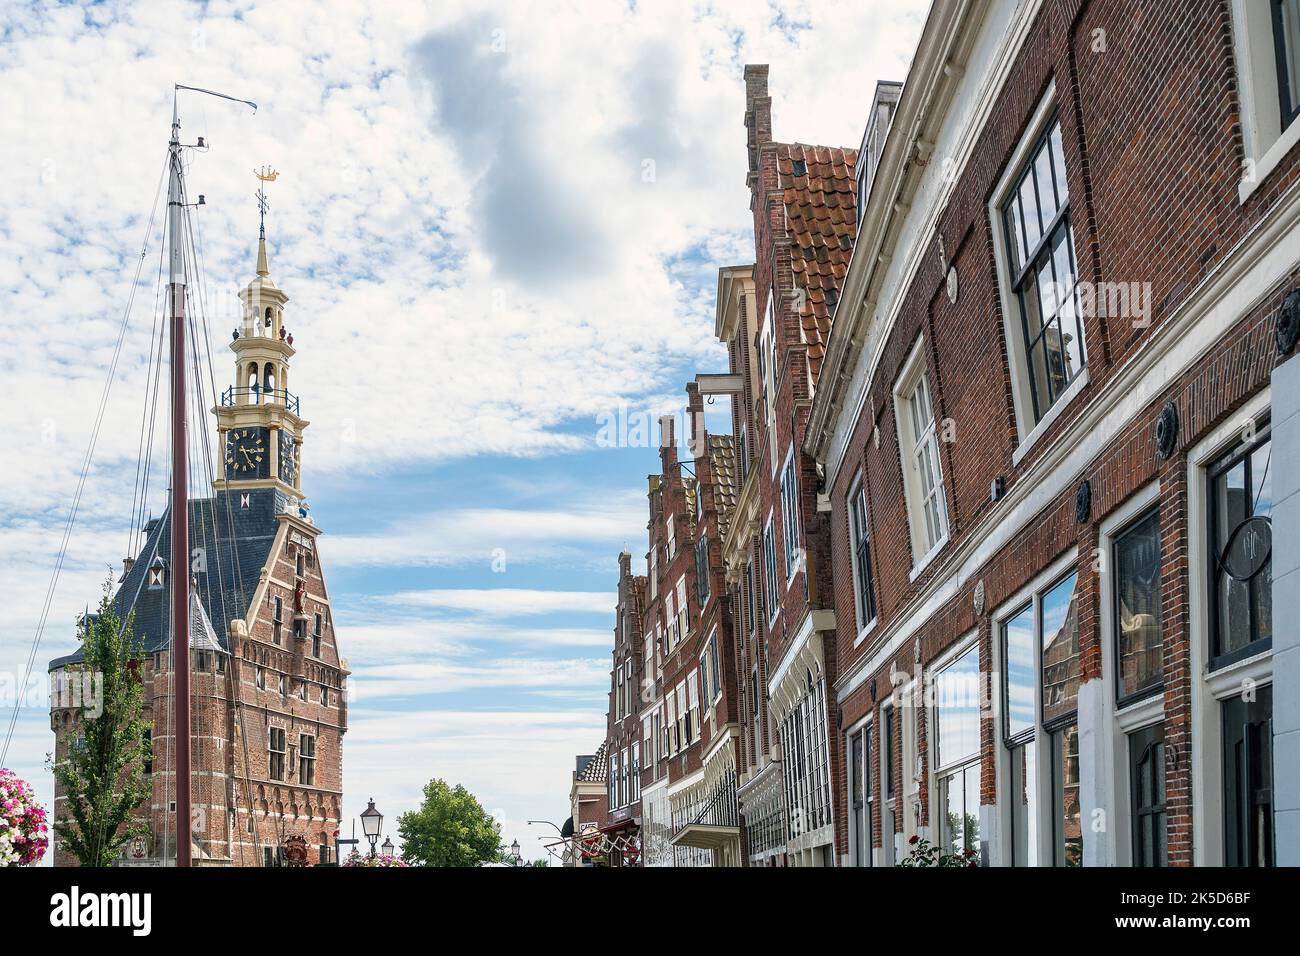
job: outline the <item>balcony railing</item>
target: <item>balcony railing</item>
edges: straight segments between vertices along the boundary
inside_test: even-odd
[[[247,387],[229,387],[221,395],[221,406],[272,404],[282,405],[294,414],[299,414],[299,397],[285,389],[264,388],[254,385]]]

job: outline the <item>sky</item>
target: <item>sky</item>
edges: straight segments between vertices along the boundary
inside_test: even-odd
[[[46,688],[23,694],[22,680],[124,314],[127,330],[35,671],[75,646],[74,620],[128,549],[156,288],[159,236],[147,227],[165,155],[175,82],[257,101],[258,109],[182,92],[182,140],[209,145],[189,154],[188,189],[206,200],[195,212],[217,389],[232,383],[233,355],[223,347],[240,312],[235,292],[253,276],[257,233],[254,167],[275,166],[267,224],[272,279],[289,295],[284,322],[296,339],[289,384],[309,421],[301,462],[342,651],[354,673],[344,756],[345,817],[354,818],[373,796],[390,833],[431,777],[467,785],[531,859],[544,855],[538,819],[564,821],[575,755],[594,751],[604,735],[619,551],[644,564],[646,475],[658,470],[656,435],[635,425],[682,409],[686,381],[726,365],[712,332],[718,267],[754,261],[746,170],[743,65],[769,62],[776,139],[857,148],[876,81],[904,78],[928,5],[924,0],[502,3],[152,2],[0,5],[0,427],[0,717],[20,716],[7,763],[52,803]],[[726,407],[711,407],[709,428],[730,428]],[[145,507],[162,511],[165,476]]]

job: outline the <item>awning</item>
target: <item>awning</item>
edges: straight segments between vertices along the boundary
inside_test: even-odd
[[[614,833],[628,829],[637,829],[638,825],[635,818],[630,817],[598,828],[600,833]]]
[[[740,828],[736,826],[724,826],[693,823],[684,827],[672,838],[671,843],[676,846],[691,847],[705,849],[721,849],[729,845],[738,844],[740,837]]]

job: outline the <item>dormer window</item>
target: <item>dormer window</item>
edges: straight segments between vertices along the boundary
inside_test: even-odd
[[[166,563],[161,557],[157,557],[148,570],[148,589],[153,590],[160,590],[164,588],[166,581]]]

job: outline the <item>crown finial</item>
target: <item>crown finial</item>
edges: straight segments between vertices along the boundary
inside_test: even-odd
[[[269,276],[269,269],[266,252],[265,239],[265,214],[269,206],[265,192],[265,183],[276,181],[280,173],[268,164],[254,170],[254,174],[259,181],[258,191],[256,195],[259,211],[259,244],[258,249],[257,272],[259,276]]]

